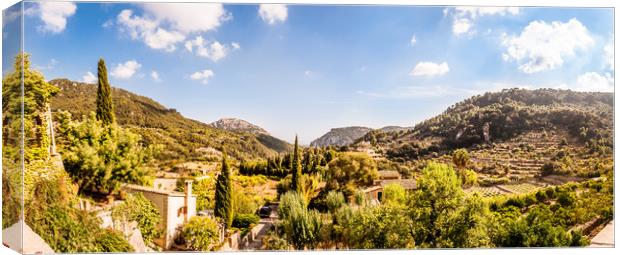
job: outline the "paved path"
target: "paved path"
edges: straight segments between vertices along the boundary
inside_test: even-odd
[[[591,243],[589,247],[614,247],[614,222],[613,220],[607,224],[591,241],[590,243]]]
[[[277,209],[278,209],[277,205],[271,205],[272,210],[271,214],[269,218],[261,218],[259,222],[255,228],[258,228],[259,230],[254,239],[248,246],[243,249],[245,250],[257,250],[261,249],[262,245],[262,239],[272,227],[278,218]]]

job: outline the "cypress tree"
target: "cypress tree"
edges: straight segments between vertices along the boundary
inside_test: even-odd
[[[232,190],[231,173],[230,168],[227,161],[226,153],[224,151],[222,161],[222,167],[220,175],[219,175],[216,183],[215,198],[215,204],[214,213],[216,217],[220,217],[224,222],[227,228],[231,226],[233,221],[232,194]]]
[[[111,89],[108,81],[107,74],[107,69],[104,60],[100,59],[98,63],[98,86],[96,104],[96,114],[97,120],[102,121],[104,125],[108,125],[115,122],[115,118],[113,106],[112,102]]]
[[[294,150],[292,163],[292,189],[300,194],[301,194],[302,190],[301,180],[302,172],[301,161],[299,153],[298,139],[297,136],[295,137]]]

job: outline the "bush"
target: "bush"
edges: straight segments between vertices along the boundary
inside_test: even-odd
[[[116,253],[127,252],[134,252],[133,247],[124,239],[123,234],[117,231],[111,230],[104,230],[101,235],[97,236],[97,244],[100,252],[112,252]]]
[[[183,228],[181,235],[184,240],[189,248],[196,251],[206,251],[212,248],[212,246],[216,244],[219,239],[219,229],[216,221],[210,217],[206,217],[194,216],[189,221]]]
[[[333,213],[334,212],[345,204],[345,200],[344,196],[341,192],[333,191],[329,191],[329,192],[326,197],[325,200],[326,205],[329,211]]]
[[[235,214],[234,217],[233,221],[232,226],[238,228],[246,228],[250,227],[250,226],[258,223],[260,219],[257,215],[253,214]]]
[[[551,175],[555,173],[562,168],[557,163],[553,162],[547,162],[541,166],[541,174],[542,176],[546,176]]]
[[[401,204],[405,202],[406,198],[406,192],[404,188],[399,184],[395,183],[388,185],[384,187],[382,199],[383,201],[381,202],[390,203],[397,203]]]
[[[150,243],[161,234],[161,230],[157,228],[161,218],[158,210],[152,202],[147,199],[140,193],[129,194],[123,203],[113,208],[112,212],[112,216],[115,221],[125,221],[127,222],[136,221],[137,223],[143,238],[146,243]]]
[[[102,122],[96,119],[95,114],[91,112],[88,118],[80,122],[72,121],[70,113],[60,112],[59,117],[58,139],[65,169],[79,186],[81,192],[85,191],[106,194],[115,193],[120,187],[120,183],[148,184],[151,173],[150,169],[143,166],[151,160],[153,155],[157,150],[158,146],[146,147],[142,146],[142,139],[140,135],[132,133],[129,129],[125,129],[116,125],[104,126]]]

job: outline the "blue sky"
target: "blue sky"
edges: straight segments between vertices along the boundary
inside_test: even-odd
[[[449,106],[472,95],[514,87],[534,88],[547,87],[589,91],[613,91],[613,10],[589,8],[474,8],[452,7],[273,5],[167,4],[65,3],[27,3],[24,24],[24,45],[35,67],[48,79],[61,78],[83,81],[93,80],[99,56],[106,60],[112,85],[152,98],[170,108],[175,108],[185,116],[208,123],[223,117],[241,118],[265,128],[275,136],[290,141],[297,134],[305,145],[334,127],[359,125],[377,128],[388,125],[412,126],[443,111]],[[5,11],[3,38],[6,46],[12,31],[9,15]]]

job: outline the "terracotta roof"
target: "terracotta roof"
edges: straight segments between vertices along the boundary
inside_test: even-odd
[[[391,179],[400,178],[401,176],[399,172],[398,171],[390,170],[381,170],[383,171],[378,171],[379,177],[381,179]]]
[[[393,183],[400,184],[404,189],[409,190],[416,189],[417,185],[416,184],[416,180],[414,179],[394,179],[392,180],[384,180],[380,181],[380,185],[384,188],[386,186]]]

